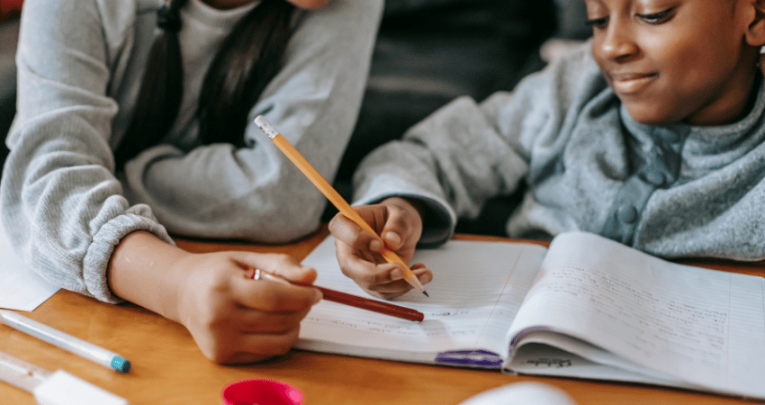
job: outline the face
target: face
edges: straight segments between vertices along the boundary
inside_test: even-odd
[[[746,32],[752,21],[752,0],[587,0],[588,22],[593,28],[592,53],[602,73],[633,119],[644,124],[657,125],[681,122],[693,125],[719,125],[732,122],[740,118],[745,111],[754,82],[758,49],[745,41]]]

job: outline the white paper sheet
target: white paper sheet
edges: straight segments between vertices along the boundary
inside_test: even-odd
[[[426,318],[421,324],[326,301],[316,304],[302,324],[298,348],[384,358],[398,358],[393,353],[407,353],[406,358],[414,362],[418,353],[433,360],[432,353],[457,350],[484,349],[500,354],[505,352],[504,336],[537,272],[546,249],[538,245],[464,241],[449,241],[444,247],[417,251],[413,262],[425,262],[434,273],[434,280],[425,287],[431,297],[426,297],[418,291],[413,290],[392,302],[423,312]],[[303,261],[304,265],[314,267],[318,271],[317,285],[357,295],[368,296],[361,288],[341,273],[336,258],[333,238],[329,236]],[[366,349],[353,351],[353,347]]]
[[[46,281],[35,273],[29,270],[27,266],[13,251],[0,223],[0,308],[27,311],[32,311],[48,299],[60,289]]]
[[[514,336],[522,330],[542,326],[582,339],[632,362],[688,383],[718,391],[764,398],[765,352],[765,280],[761,277],[715,271],[666,262],[595,235],[583,234],[563,234],[553,241],[539,275],[516,318],[509,335]]]

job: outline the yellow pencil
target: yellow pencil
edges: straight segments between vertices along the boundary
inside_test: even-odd
[[[274,127],[262,116],[255,117],[256,124],[274,143],[329,200],[342,214],[351,220],[364,230],[373,234],[376,234],[369,224],[364,221],[361,217],[339,194]],[[403,266],[405,270],[405,275],[404,279],[415,288],[427,296],[429,296],[422,285],[406,263],[397,255],[386,247],[381,254],[385,260],[391,263],[397,263]]]

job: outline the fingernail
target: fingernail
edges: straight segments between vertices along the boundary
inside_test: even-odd
[[[323,297],[323,294],[318,290],[316,290],[315,296],[313,304],[320,302]]]
[[[385,234],[385,238],[389,245],[393,248],[397,249],[399,248],[401,243],[401,239],[396,233],[392,232],[388,232]]]
[[[389,276],[392,281],[399,280],[403,278],[404,278],[404,272],[401,268],[396,268],[389,273]]]
[[[369,249],[372,251],[377,252],[381,251],[383,247],[383,243],[379,240],[377,239],[373,239],[369,244]]]
[[[423,274],[418,277],[418,279],[421,284],[426,284],[432,281],[432,277],[430,275],[426,274]]]

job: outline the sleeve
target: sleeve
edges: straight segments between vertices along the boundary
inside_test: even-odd
[[[456,99],[407,131],[402,139],[379,147],[363,160],[354,176],[354,204],[369,204],[394,196],[420,199],[427,206],[421,245],[443,244],[453,234],[457,219],[461,217],[472,218],[477,216],[486,201],[491,197],[512,194],[521,183],[545,169],[533,167],[532,154],[560,148],[551,146],[562,142],[560,135],[562,126],[570,125],[578,104],[584,99],[581,90],[588,80],[580,80],[584,71],[593,77],[593,64],[587,58],[588,47],[583,47],[569,58],[555,63],[541,71],[522,80],[512,92],[497,92],[481,103],[467,97]]]
[[[356,121],[369,70],[371,55],[382,10],[382,0],[334,0],[321,10],[308,13],[291,39],[287,50],[285,65],[268,86],[252,110],[245,136],[251,145],[239,149],[223,144],[202,146],[185,153],[170,145],[161,145],[143,152],[126,165],[126,182],[130,199],[150,205],[159,219],[172,234],[225,238],[236,238],[276,243],[293,240],[314,231],[320,224],[326,199],[251,121],[258,115],[264,115],[328,181],[332,181]]]
[[[33,269],[46,279],[64,288],[110,302],[120,301],[108,289],[106,273],[112,250],[126,234],[144,229],[172,244],[164,228],[157,223],[150,209],[143,205],[130,206],[123,196],[120,183],[113,175],[113,156],[107,141],[111,134],[111,121],[117,110],[115,101],[105,96],[110,75],[108,67],[104,34],[98,8],[92,1],[74,0],[27,0],[23,9],[17,58],[18,74],[17,115],[7,141],[10,151],[3,173],[1,189],[3,225],[14,248]]]

